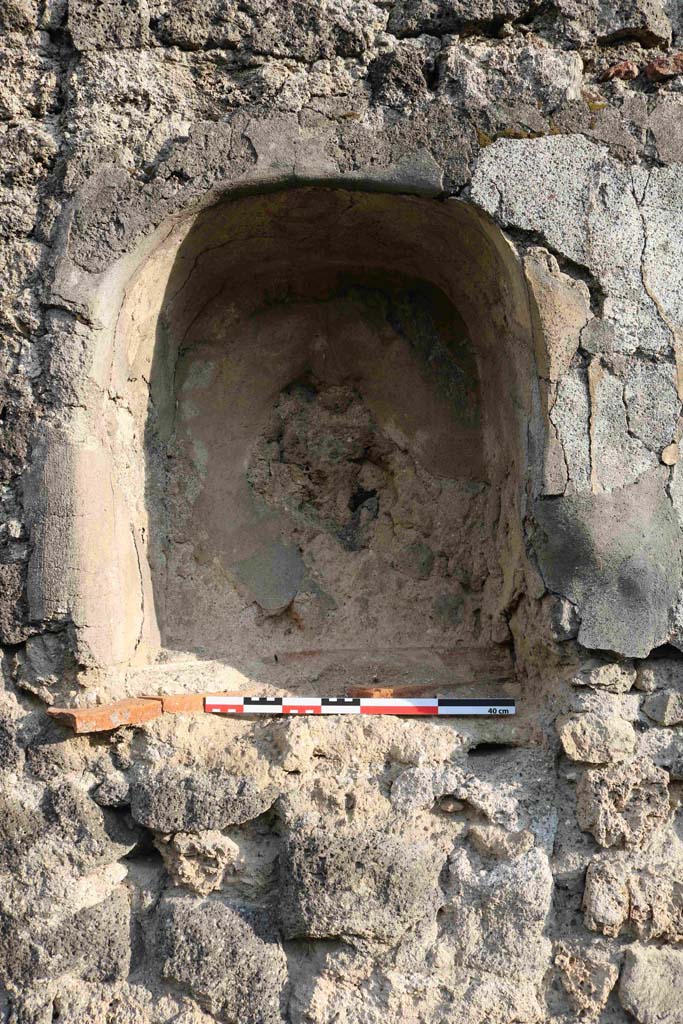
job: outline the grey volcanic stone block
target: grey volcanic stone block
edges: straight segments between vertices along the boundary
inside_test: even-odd
[[[650,949],[635,946],[627,951],[618,991],[620,1002],[639,1024],[679,1024],[683,1018],[680,996],[680,981],[683,970],[683,952],[671,949]]]
[[[667,726],[676,725],[683,721],[683,695],[673,690],[661,690],[647,697],[643,703],[643,710],[647,716],[662,725]]]
[[[114,808],[119,808],[128,805],[130,798],[130,787],[127,779],[120,771],[109,775],[97,786],[92,795],[96,803],[103,807]]]
[[[622,489],[588,496],[580,495],[536,501],[534,515],[541,528],[534,536],[534,545],[546,586],[577,604],[582,619],[578,639],[586,647],[609,650],[628,656],[645,657],[655,647],[665,642],[669,629],[669,613],[675,604],[681,561],[681,533],[673,508],[665,489],[666,473],[658,469]]]
[[[75,48],[83,52],[95,50],[115,50],[121,47],[134,47],[142,45],[146,39],[149,16],[145,0],[105,0],[95,3],[90,0],[69,0],[68,9],[68,25]]]
[[[19,924],[8,915],[0,914],[0,955],[2,962],[0,976],[10,982],[25,984],[28,980],[57,978],[67,973],[90,981],[109,982],[126,977],[129,973],[132,947],[130,902],[126,891],[120,890],[114,892],[104,901],[60,920],[58,924],[44,926],[38,919],[27,926]]]
[[[437,882],[443,862],[436,847],[377,832],[309,830],[304,824],[293,824],[286,838],[281,860],[281,899],[279,909],[281,925],[286,938],[301,937],[323,938],[342,935],[357,936],[389,944],[397,943],[405,931],[421,919],[435,914],[443,899]]]
[[[0,710],[0,770],[7,771],[17,771],[21,769],[25,760],[25,756],[17,735],[16,724],[6,712]]]
[[[661,450],[674,440],[680,404],[676,388],[676,374],[675,367],[668,363],[656,363],[638,362],[631,368],[627,378],[624,393],[624,400],[628,409],[628,419],[630,430],[653,450]]]
[[[234,565],[234,572],[238,580],[253,596],[254,600],[268,613],[279,613],[289,605],[296,595],[304,575],[305,569],[301,555],[295,548],[276,542],[266,546],[250,557]]]
[[[116,891],[106,901],[78,912],[54,929],[45,947],[49,963],[49,974],[54,977],[66,972],[79,974],[87,980],[104,982],[126,977],[130,969],[132,947],[131,936],[131,916],[128,896],[125,891]]]
[[[487,22],[503,22],[521,17],[532,9],[532,3],[527,0],[448,0],[400,0],[392,5],[388,26],[390,31],[400,37],[418,35],[422,33],[437,34],[455,32],[467,26],[479,26]]]
[[[45,827],[43,815],[33,813],[20,803],[15,794],[5,791],[0,791],[0,869],[8,871],[16,867],[16,861],[26,855],[37,841]]]
[[[198,768],[182,768],[175,766],[165,766],[133,782],[131,790],[131,815],[136,822],[160,832],[197,831],[221,828],[253,819],[265,811],[273,802],[274,794],[260,791],[252,781],[219,770],[205,771]]]
[[[654,46],[659,45],[667,46],[671,40],[671,24],[659,0],[597,0],[597,32],[601,41],[617,41],[623,38],[636,38],[646,45]],[[590,9],[593,5],[588,3],[586,7]]]
[[[285,1020],[283,1009],[287,974],[285,953],[264,912],[241,909],[217,899],[198,899],[190,897],[172,897],[163,899],[158,912],[155,937],[157,954],[163,978],[188,990],[208,1011],[227,1024],[276,1024]]]
[[[22,619],[25,613],[24,602],[24,571],[22,565],[18,563],[0,564],[0,592],[2,596],[0,600],[0,642],[11,644],[19,643],[27,637],[30,631],[28,627],[22,624]]]
[[[84,871],[103,864],[112,862],[128,853],[136,845],[139,838],[139,831],[128,827],[125,821],[115,813],[101,808],[84,792],[68,782],[64,782],[48,790],[44,804],[45,817],[43,829],[45,835],[63,844],[65,855],[77,869]]]

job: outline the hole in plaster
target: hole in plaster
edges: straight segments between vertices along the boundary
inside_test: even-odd
[[[154,836],[151,830],[146,829],[142,826],[136,825],[136,829],[140,834],[139,839],[135,845],[122,859],[125,861],[133,861],[147,863],[157,862],[162,863],[161,855],[156,847],[154,843]]]
[[[512,744],[497,742],[483,742],[477,744],[469,749],[467,753],[469,757],[477,758],[495,756],[507,752],[516,750],[516,747]]]
[[[683,652],[671,644],[664,644],[653,649],[648,656],[649,659],[683,660]]]

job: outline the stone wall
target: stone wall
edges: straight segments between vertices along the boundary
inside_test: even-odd
[[[675,1024],[682,1021],[683,856],[678,815],[683,774],[683,488],[679,467],[683,317],[683,20],[677,0],[278,0],[5,0],[0,6],[1,203],[0,626],[3,689],[0,695],[0,1018],[14,1024],[209,1024],[379,1024],[383,1022]],[[45,715],[49,704],[87,705],[127,695],[228,688],[315,690],[377,678],[518,698],[514,721],[230,720],[174,714],[103,736],[74,736]],[[260,396],[257,428],[235,445],[223,491],[207,459],[248,420],[212,415]],[[330,372],[315,337],[346,357]],[[381,374],[369,353],[381,342],[392,355]],[[398,373],[406,349],[423,369]],[[286,369],[269,375],[288,337]],[[371,649],[380,636],[392,659]]]

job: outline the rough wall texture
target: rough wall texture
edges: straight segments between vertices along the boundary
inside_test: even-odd
[[[0,420],[0,632],[3,687],[0,704],[0,1016],[10,1024],[271,1024],[441,1024],[682,1023],[683,855],[679,809],[683,779],[683,480],[678,464],[683,386],[683,13],[675,0],[15,0],[0,0],[0,269],[2,369]],[[269,723],[174,715],[92,740],[48,721],[46,705],[235,683],[260,689],[337,687],[352,672],[517,696],[516,721],[296,720]],[[444,379],[457,383],[453,421],[438,414]],[[424,410],[431,429],[409,426],[414,410]],[[256,377],[262,418],[249,421]],[[225,478],[208,470],[225,448]],[[394,369],[409,350],[408,382]],[[373,630],[393,652],[372,651]],[[360,650],[338,652],[363,630]],[[343,351],[335,370],[320,353]]]

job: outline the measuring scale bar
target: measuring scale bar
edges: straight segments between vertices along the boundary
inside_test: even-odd
[[[516,714],[516,704],[514,699],[449,698],[437,697],[422,698],[308,697],[258,697],[213,696],[205,698],[204,709],[207,713],[230,714],[307,715],[350,714],[456,716],[509,716]]]

